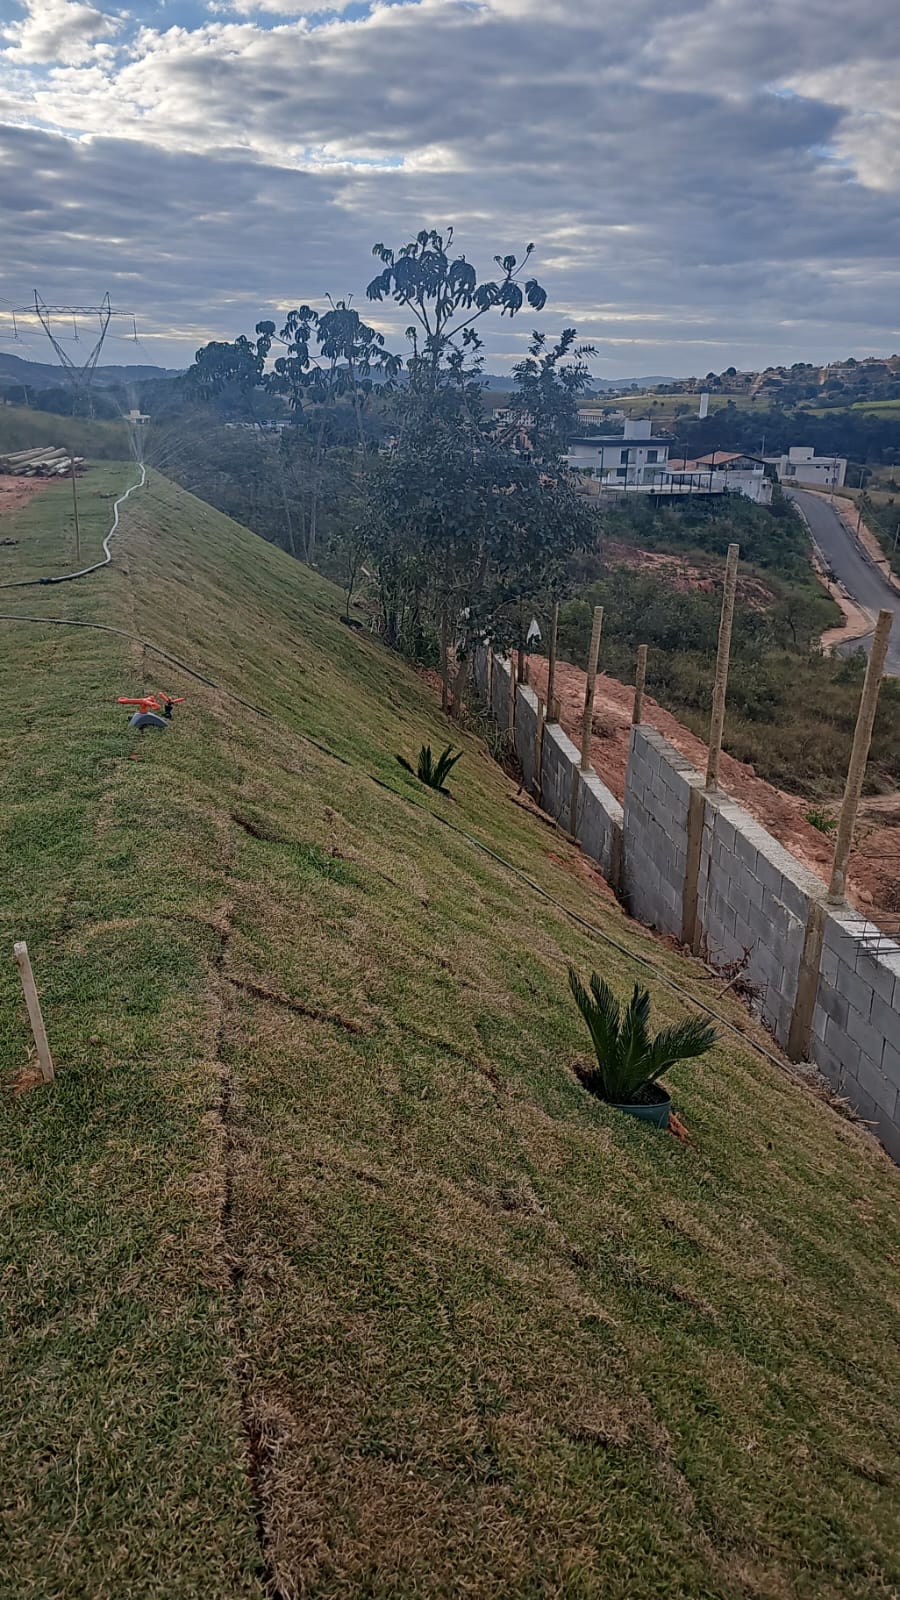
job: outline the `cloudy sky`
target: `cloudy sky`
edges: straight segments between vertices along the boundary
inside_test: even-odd
[[[137,318],[141,347],[110,339],[107,358],[183,363],[204,339],[251,332],[257,318],[327,294],[364,296],[374,240],[401,244],[423,225],[455,224],[459,246],[476,265],[535,240],[537,273],[550,293],[540,324],[549,332],[571,321],[597,346],[597,376],[673,373],[900,350],[900,29],[893,0],[578,0],[338,0],[326,9],[296,0],[134,0],[126,9],[87,0],[0,0],[0,348],[42,358],[36,333],[13,346],[5,310],[39,290],[46,301],[94,303],[104,290]],[[521,318],[491,335],[488,366],[501,370],[519,355],[530,325]]]

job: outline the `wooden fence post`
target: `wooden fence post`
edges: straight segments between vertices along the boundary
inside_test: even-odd
[[[847,871],[854,830],[869,751],[880,686],[893,618],[892,611],[884,609],[879,611],[861,697],[836,839],[828,896],[829,904],[840,904],[844,902]]]
[[[582,727],[581,756],[580,766],[582,771],[588,771],[590,767],[590,758],[594,699],[603,615],[603,606],[596,606],[594,610],[587,671]]]
[[[637,726],[641,725],[645,686],[648,648],[646,644],[638,646],[635,691],[633,704],[632,725]]]
[[[717,790],[724,722],[739,550],[738,544],[730,544],[728,550],[719,634],[710,728],[706,785],[707,790]]]
[[[18,965],[30,1023],[32,1028],[41,1076],[45,1082],[53,1082],[55,1075],[54,1066],[48,1042],[26,943],[17,941],[14,945],[14,953]]]
[[[557,639],[559,615],[559,602],[555,600],[552,612],[548,662],[548,674],[546,704],[547,721],[556,721],[554,701],[554,689],[557,653]]]

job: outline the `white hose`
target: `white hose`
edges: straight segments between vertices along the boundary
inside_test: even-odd
[[[119,509],[135,491],[146,485],[146,470],[143,462],[139,462],[140,478],[115,500],[113,508],[114,515],[112,525],[102,544],[104,554],[103,559],[74,572],[58,576],[27,580],[1,585],[2,588],[13,588],[51,585],[73,580],[98,570],[111,562],[112,558],[110,544],[119,526]]]

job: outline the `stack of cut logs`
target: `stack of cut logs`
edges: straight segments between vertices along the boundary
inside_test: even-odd
[[[30,477],[68,476],[74,470],[79,473],[84,468],[84,458],[72,457],[61,448],[42,447],[0,455],[0,474]]]

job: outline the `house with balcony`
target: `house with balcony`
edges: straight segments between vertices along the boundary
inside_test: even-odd
[[[578,437],[570,439],[567,460],[568,467],[597,479],[602,487],[623,489],[648,488],[665,480],[670,441],[653,435],[650,419],[626,419],[623,434],[614,434]]]

